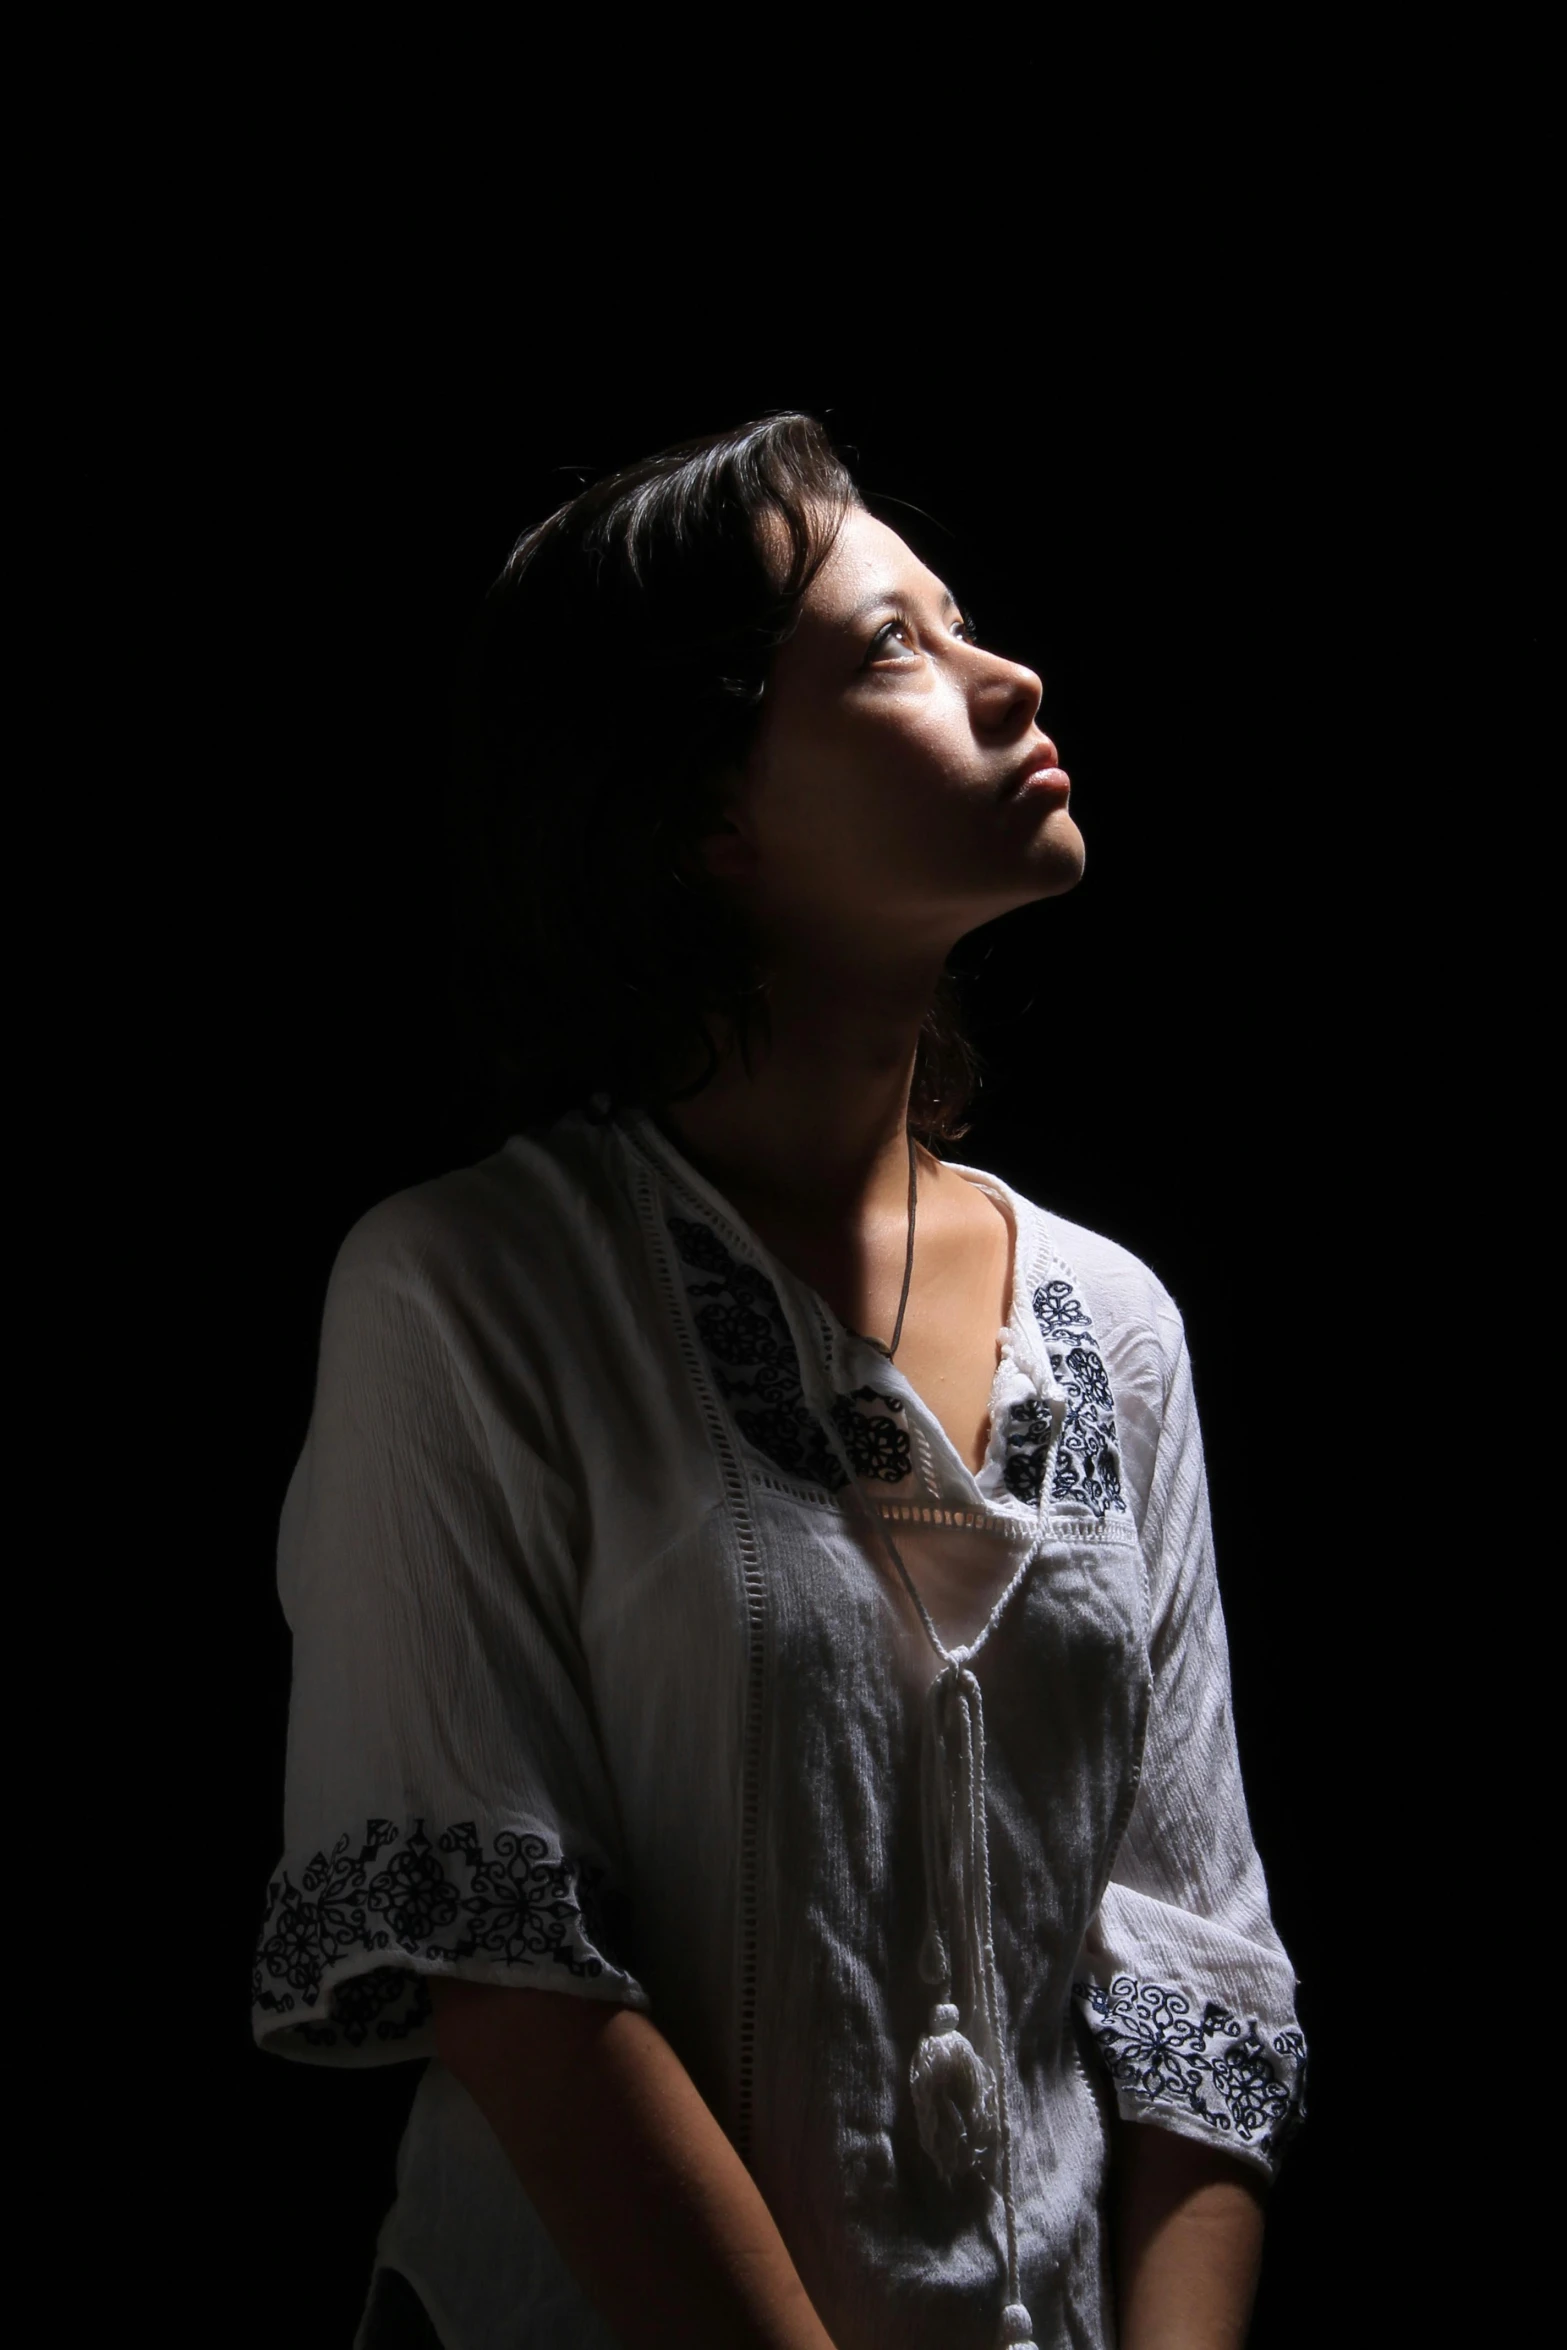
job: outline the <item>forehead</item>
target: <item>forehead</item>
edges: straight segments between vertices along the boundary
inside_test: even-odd
[[[940,604],[946,584],[930,572],[899,535],[868,512],[856,509],[846,517],[831,554],[805,595],[801,628],[839,629],[876,597],[923,597]]]

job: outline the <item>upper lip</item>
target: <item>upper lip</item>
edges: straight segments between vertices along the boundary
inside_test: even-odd
[[[1047,739],[1032,748],[1024,763],[1015,770],[1007,786],[1008,790],[1019,790],[1030,776],[1045,770],[1059,768],[1059,760],[1055,745]]]

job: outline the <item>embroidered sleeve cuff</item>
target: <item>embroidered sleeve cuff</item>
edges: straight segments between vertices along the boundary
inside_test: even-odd
[[[1074,1986],[1074,2000],[1125,2120],[1159,2124],[1193,2140],[1217,2146],[1275,2176],[1284,2151],[1304,2118],[1305,2040],[1292,2022],[1277,2029],[1174,1983],[1119,1973],[1107,1982],[1081,1981]]]
[[[1272,2175],[1304,2117],[1305,2044],[1294,2010],[1295,1974],[1265,1911],[1247,1913],[1242,1921],[1192,1911],[1112,1882],[1086,1935],[1074,1986],[1075,2011],[1125,2119],[1157,2124],[1197,2141],[1220,2147]]]
[[[470,1820],[427,1834],[424,1822],[371,1818],[361,1836],[348,1832],[304,1860],[286,1854],[268,1890],[266,1915],[258,1939],[252,1985],[253,2032],[259,2045],[304,2061],[369,2065],[435,2055],[428,1975],[447,1974],[496,1983],[527,1983],[647,2009],[647,1994],[621,1961],[627,1942],[626,1906],[600,1864],[567,1854],[547,1830],[512,1827],[482,1836]]]

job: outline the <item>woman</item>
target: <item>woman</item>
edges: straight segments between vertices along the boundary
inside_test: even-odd
[[[793,2350],[1240,2343],[1259,2263],[1263,2192],[1300,2110],[1301,2038],[1238,1774],[1190,1369],[1176,1307],[1138,1259],[931,1146],[958,1138],[972,1070],[944,973],[955,940],[1078,880],[1084,855],[1033,672],[983,646],[944,583],[864,505],[818,424],[789,413],[662,454],[588,489],[520,541],[488,602],[473,661],[459,830],[465,1001],[485,1031],[510,1141],[483,1159],[383,1202],[345,1240],[328,1289],[313,1422],[282,1513],[279,1587],[295,1640],[284,1851],[259,1942],[255,2018],[261,2044],[313,2062],[424,2060],[359,2344],[734,2344]]]

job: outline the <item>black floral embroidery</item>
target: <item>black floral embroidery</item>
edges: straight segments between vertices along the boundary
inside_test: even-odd
[[[732,1254],[709,1225],[673,1214],[668,1218],[697,1325],[715,1380],[745,1440],[787,1474],[834,1492],[845,1484],[844,1470],[821,1422],[806,1403],[797,1349],[775,1287],[763,1272]],[[1066,1402],[1050,1483],[1051,1502],[1085,1507],[1098,1516],[1125,1510],[1112,1391],[1086,1310],[1070,1281],[1057,1276],[1035,1290],[1032,1304]],[[867,1385],[833,1399],[831,1417],[856,1476],[898,1485],[912,1474],[912,1448],[901,1399]],[[1040,1506],[1055,1428],[1050,1403],[1037,1395],[1008,1406],[1002,1475],[1006,1492],[1030,1506]]]
[[[831,1416],[847,1450],[856,1476],[868,1477],[898,1483],[911,1473],[911,1444],[908,1431],[894,1415],[901,1415],[904,1408],[902,1399],[865,1386],[834,1399]],[[857,1407],[883,1405],[882,1413]]]
[[[349,1978],[335,1985],[331,2000],[332,2022],[302,2022],[295,2027],[300,2037],[314,2047],[361,2046],[372,2031],[382,2042],[407,2038],[429,2021],[433,2012],[427,1980],[423,1976],[396,1967],[380,1967]]]
[[[1054,1373],[1065,1391],[1067,1407],[1057,1452],[1051,1490],[1052,1501],[1086,1506],[1098,1517],[1127,1508],[1120,1484],[1120,1461],[1112,1391],[1086,1310],[1068,1279],[1056,1277],[1034,1290],[1032,1302]]]
[[[1020,1501],[1037,1506],[1041,1495],[1046,1458],[1052,1433],[1052,1420],[1049,1405],[1037,1395],[1011,1404],[1009,1408],[1003,1477],[1007,1491]]]
[[[1163,1985],[1118,1975],[1109,1986],[1078,1983],[1073,1990],[1114,2084],[1143,2103],[1180,2108],[1216,2131],[1277,2156],[1304,2118],[1305,2043],[1298,2029],[1285,2030],[1265,2045],[1255,2020],[1245,2023],[1217,2002],[1209,2001],[1197,2017],[1190,1998]]]
[[[696,1324],[717,1383],[745,1440],[785,1473],[833,1492],[848,1480],[820,1421],[806,1403],[797,1350],[774,1286],[761,1270],[733,1256],[707,1224],[672,1215],[667,1220],[680,1260]],[[902,1400],[867,1386],[835,1398],[831,1413],[856,1475],[896,1484],[912,1472],[909,1433],[895,1415],[902,1414]]]
[[[407,1834],[389,1820],[370,1819],[363,1840],[340,1836],[330,1854],[316,1853],[294,1883],[285,1869],[270,1886],[253,1969],[252,2002],[262,2012],[283,2015],[318,2004],[324,1974],[344,1958],[387,1951],[441,1963],[480,1956],[516,1964],[557,1966],[580,1979],[600,1976],[627,1942],[625,1906],[597,1864],[567,1856],[536,1831],[503,1831],[482,1848],[474,1822],[458,1823],[431,1842],[418,1819]],[[382,2042],[407,2037],[430,2017],[429,1994],[421,1974],[384,1962],[333,1985],[329,2020],[302,2020],[295,2028],[314,2046],[362,2045],[371,2032]]]

